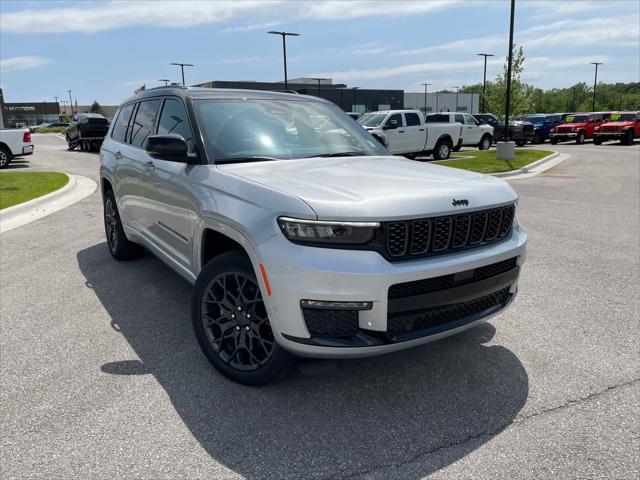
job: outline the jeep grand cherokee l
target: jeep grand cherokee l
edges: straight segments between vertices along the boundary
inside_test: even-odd
[[[334,104],[316,97],[261,91],[187,88],[172,86],[147,90],[123,102],[102,145],[100,173],[107,244],[113,258],[123,260],[139,256],[146,247],[192,284],[191,316],[197,340],[208,359],[222,374],[245,384],[267,383],[282,372],[293,355],[330,358],[366,357],[412,347],[466,330],[502,311],[515,297],[527,236],[515,219],[517,194],[507,183],[497,178],[393,156]]]

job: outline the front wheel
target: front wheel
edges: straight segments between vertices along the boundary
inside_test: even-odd
[[[593,144],[596,145],[601,145],[602,143],[602,138],[598,136],[595,136],[593,140]]]
[[[576,144],[580,145],[585,143],[585,135],[583,132],[579,132],[576,138]]]
[[[206,265],[199,275],[193,289],[191,304],[191,312],[194,331],[200,346],[210,362],[221,373],[234,381],[248,385],[261,385],[271,382],[284,373],[291,359],[291,355],[278,345],[271,327],[255,273],[248,257],[242,251],[232,251],[217,256]]]
[[[551,138],[550,141],[550,142],[552,145],[556,145],[558,142],[559,141],[555,138]]]
[[[542,134],[539,130],[534,133],[534,137],[532,143],[536,144],[540,144],[543,143],[543,139]]]
[[[434,149],[433,156],[434,160],[447,160],[450,156],[452,147],[451,147],[450,143],[445,140],[438,140]]]
[[[634,141],[634,132],[631,128],[625,132],[625,134],[623,140],[623,144],[626,145],[632,145]]]

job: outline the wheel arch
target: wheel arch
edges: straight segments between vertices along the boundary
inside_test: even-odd
[[[436,142],[436,144],[441,141],[445,141],[447,142],[453,147],[454,144],[453,143],[452,137],[448,134],[444,134],[440,136]]]

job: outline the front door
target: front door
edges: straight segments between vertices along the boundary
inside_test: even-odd
[[[403,153],[407,152],[404,142],[405,133],[402,115],[398,113],[390,116],[386,121],[385,126],[389,127],[392,122],[396,122],[397,128],[384,130],[388,140],[388,149],[393,153]]]
[[[464,114],[464,124],[463,129],[464,145],[475,145],[479,144],[481,137],[482,133],[483,133],[475,118],[471,115],[467,114]]]

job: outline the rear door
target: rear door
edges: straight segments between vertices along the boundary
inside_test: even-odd
[[[426,134],[425,127],[418,113],[412,112],[407,112],[404,114],[405,120],[405,131],[404,144],[407,152],[412,153],[421,152],[424,148],[426,141]]]

